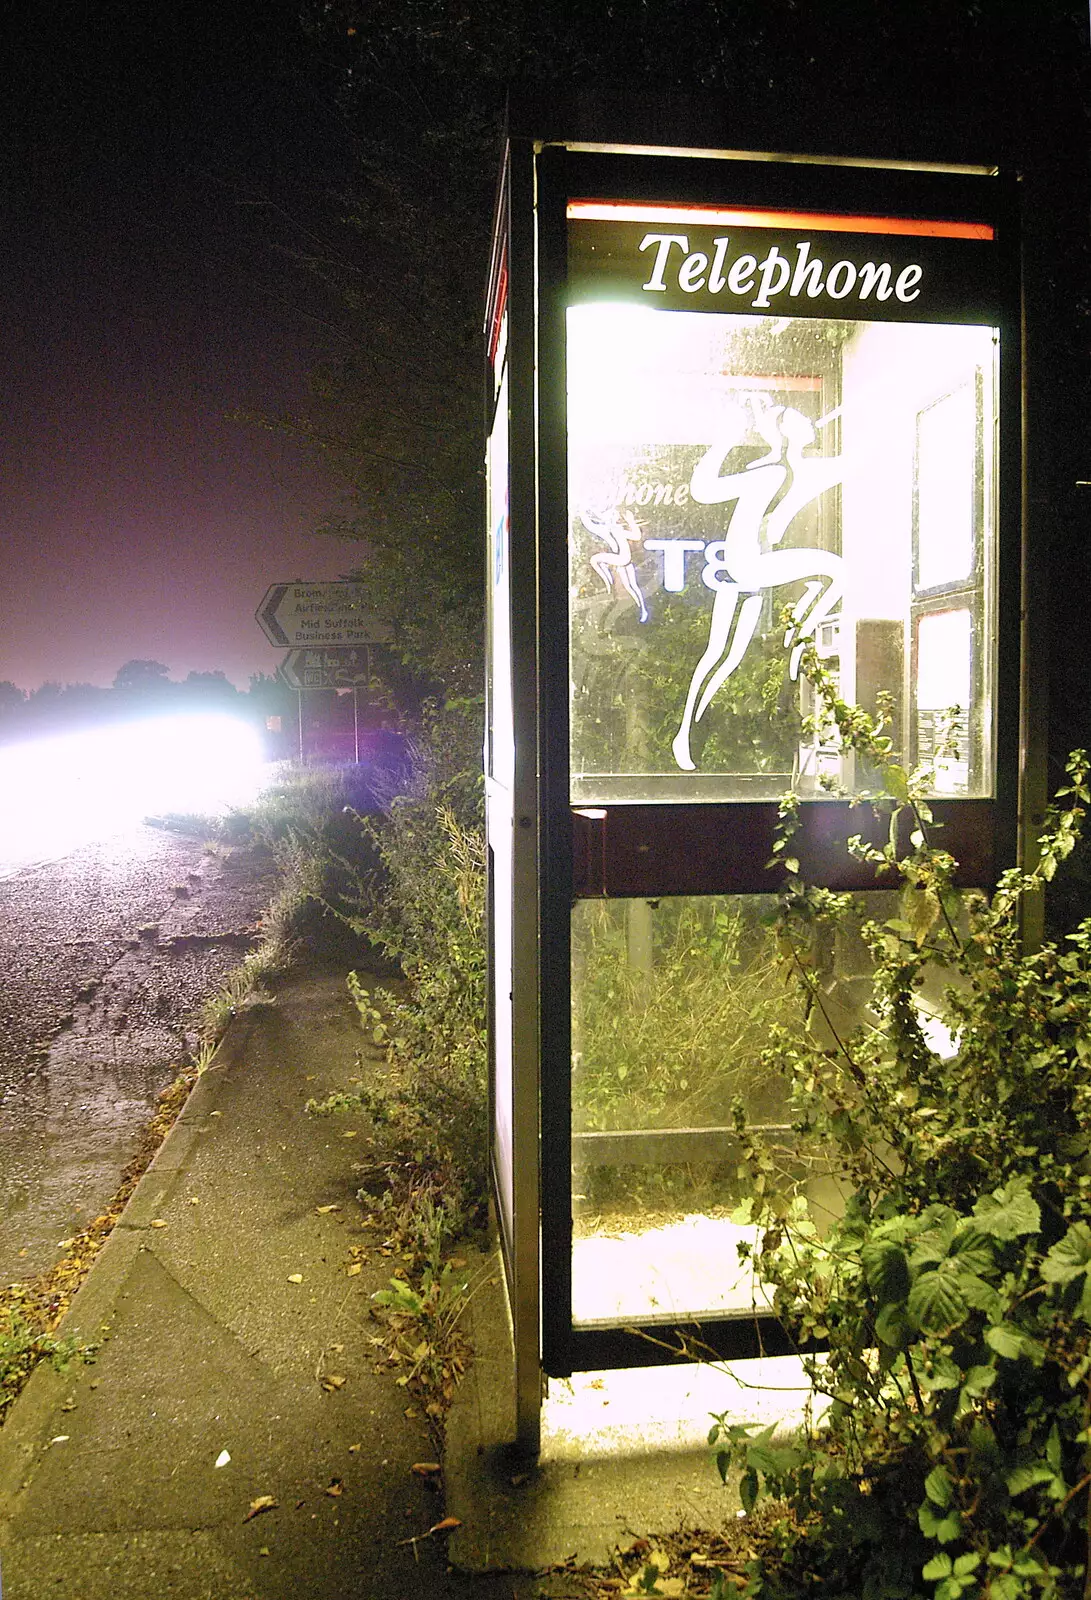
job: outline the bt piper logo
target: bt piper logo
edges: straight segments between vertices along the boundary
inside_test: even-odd
[[[812,256],[810,241],[797,241],[792,259],[773,244],[760,262],[752,253],[737,254],[729,261],[730,235],[714,237],[711,257],[703,250],[690,251],[687,233],[647,233],[638,247],[642,253],[654,247],[655,252],[650,275],[641,288],[648,293],[666,292],[670,286],[690,295],[703,290],[715,296],[726,292],[758,311],[769,309],[776,297],[842,300],[853,294],[859,302],[896,300],[908,304],[919,296],[924,267],[914,262],[896,271],[889,261],[856,263],[847,259],[838,260],[827,269],[821,257]]]

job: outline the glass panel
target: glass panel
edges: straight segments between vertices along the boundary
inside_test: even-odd
[[[591,1326],[748,1314],[764,1304],[761,1288],[738,1259],[737,1245],[753,1240],[754,1230],[731,1221],[738,1202],[738,1145],[733,1133],[733,1105],[741,1103],[749,1121],[772,1129],[788,1174],[806,1189],[817,1222],[838,1206],[828,1181],[813,1168],[797,1169],[787,1128],[787,1086],[760,1064],[773,1021],[803,1026],[797,1002],[776,960],[768,896],[719,896],[577,902],[572,919],[572,1169],[573,1211],[572,1304],[574,1325]],[[841,930],[814,952],[829,1018],[842,1037],[866,1020],[870,989],[868,953],[857,932]],[[898,894],[886,891],[861,897],[867,915],[882,918],[896,914]]]
[[[970,779],[971,728],[968,708],[973,705],[973,618],[968,608],[924,613],[918,621],[916,659],[917,755],[919,760],[932,759],[936,762],[937,783],[945,792],[966,793]]]
[[[917,589],[925,589],[968,581],[974,569],[977,491],[978,408],[974,386],[968,384],[922,411],[918,419],[917,516]]]
[[[993,455],[984,458],[982,440],[995,450],[995,368],[998,336],[993,328],[667,311],[595,301],[568,308],[568,402],[572,800],[578,802],[775,798],[791,785],[804,795],[865,786],[850,756],[802,731],[811,703],[798,671],[802,644],[812,638],[847,699],[873,709],[879,689],[894,695],[898,743],[915,728],[910,668],[914,611],[923,588],[957,583],[972,615],[977,657],[967,710],[983,733],[950,793],[992,793],[990,616],[994,535]]]

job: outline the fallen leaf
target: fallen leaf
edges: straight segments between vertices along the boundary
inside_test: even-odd
[[[335,1477],[323,1492],[328,1496],[333,1497],[340,1497],[343,1493],[343,1481]]]
[[[346,1275],[351,1276],[355,1276],[361,1274],[362,1270],[362,1266],[358,1261],[348,1266]]]
[[[191,1196],[188,1203],[191,1205],[199,1205],[199,1197],[195,1196]]]
[[[287,1281],[294,1284],[301,1284],[303,1281],[303,1274],[298,1273],[288,1275]]]
[[[316,1207],[316,1213],[319,1215],[325,1215],[339,1212],[343,1208],[338,1204],[321,1205]]]
[[[270,1555],[270,1551],[269,1547],[264,1546],[259,1548],[258,1553],[259,1557],[267,1557]]]
[[[278,1504],[274,1496],[267,1494],[258,1497],[250,1503],[249,1508],[243,1520],[244,1523],[265,1512],[277,1508]]]
[[[417,1462],[412,1465],[410,1470],[414,1474],[423,1477],[428,1477],[437,1474],[441,1471],[441,1467],[439,1463],[433,1462]]]
[[[345,1376],[332,1374],[328,1374],[321,1379],[321,1386],[328,1392],[332,1392],[337,1390],[344,1386],[347,1380]]]
[[[168,1223],[163,1219],[156,1218],[149,1223],[150,1227],[159,1229],[168,1227]]]
[[[345,1139],[352,1139],[358,1136],[357,1130],[350,1130],[343,1133],[342,1136]]]
[[[228,1464],[231,1459],[229,1452],[224,1448],[218,1456],[214,1464],[215,1468],[221,1468]]]
[[[360,1443],[355,1443],[348,1446],[348,1452],[351,1454],[358,1454],[362,1447]]]
[[[461,1520],[453,1516],[447,1516],[435,1524],[428,1530],[431,1535],[439,1532],[448,1531],[461,1526]]]
[[[69,1441],[70,1436],[66,1435],[62,1435],[60,1436],[56,1436],[50,1440],[50,1444],[57,1444]]]

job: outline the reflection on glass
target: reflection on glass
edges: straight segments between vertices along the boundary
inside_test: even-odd
[[[594,302],[568,311],[571,711],[573,801],[774,798],[792,784],[800,793],[822,793],[827,782],[855,787],[851,758],[804,731],[808,705],[799,670],[802,648],[813,641],[846,698],[872,708],[880,688],[895,696],[897,735],[913,724],[908,668],[914,605],[925,582],[970,584],[976,629],[984,631],[993,503],[982,485],[980,439],[993,438],[995,333],[988,328],[671,312]],[[978,724],[987,730],[989,687],[984,674],[972,689]],[[987,740],[970,778],[975,793],[990,792]],[[974,539],[979,505],[986,561],[976,562]]]
[[[918,419],[917,512],[917,588],[926,589],[967,581],[973,572],[977,470],[978,409],[974,384],[967,384],[922,411]]]
[[[965,608],[927,614],[921,617],[918,628],[917,702],[920,709],[939,710],[954,706],[967,707],[971,697],[972,629],[971,612]]]
[[[972,743],[971,711],[973,707],[973,616],[968,608],[922,613],[917,624],[917,660],[916,687],[918,760],[934,761],[938,788],[947,793],[966,793],[970,785],[970,758]]]

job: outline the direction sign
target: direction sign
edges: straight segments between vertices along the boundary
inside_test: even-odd
[[[256,613],[256,618],[266,636],[273,644],[289,649],[322,646],[346,647],[387,641],[392,636],[389,624],[366,609],[367,587],[364,583],[340,582],[297,583],[274,584],[267,591]]]
[[[330,649],[296,649],[290,651],[278,669],[278,674],[289,687],[297,690],[343,688],[366,684],[370,677],[366,650]]]

